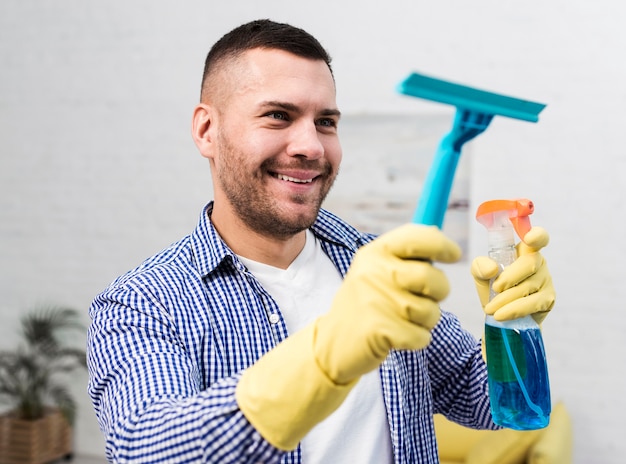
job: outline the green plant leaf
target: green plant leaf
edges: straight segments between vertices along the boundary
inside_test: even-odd
[[[58,407],[72,424],[76,411],[76,404],[66,386],[69,379],[66,374],[78,368],[86,368],[86,354],[84,350],[66,345],[69,340],[67,331],[76,331],[85,332],[85,328],[80,322],[78,312],[71,308],[60,306],[48,306],[35,309],[25,314],[21,319],[23,342],[13,350],[0,352],[0,402],[9,405],[17,416],[24,419],[37,419],[43,416],[47,406]]]

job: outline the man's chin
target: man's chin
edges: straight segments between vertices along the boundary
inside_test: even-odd
[[[285,237],[292,236],[305,230],[311,227],[316,220],[319,212],[319,207],[310,207],[304,208],[300,207],[296,208],[292,208],[282,211],[273,218],[272,217],[270,230],[274,231],[274,234]]]
[[[274,198],[271,202],[268,198],[264,201],[258,198],[254,201],[250,201],[235,203],[235,209],[242,220],[246,223],[249,228],[267,236],[283,239],[289,238],[309,228],[316,221],[321,205],[318,199],[292,197],[288,200],[278,201]]]

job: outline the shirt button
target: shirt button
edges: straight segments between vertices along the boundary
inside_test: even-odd
[[[278,314],[276,313],[272,313],[271,315],[270,313],[269,319],[270,323],[275,324],[276,324],[279,322],[280,318]]]

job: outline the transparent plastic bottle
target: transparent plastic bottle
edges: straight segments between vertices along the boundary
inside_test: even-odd
[[[505,427],[518,430],[530,430],[542,428],[548,425],[551,409],[550,386],[544,345],[540,327],[531,316],[503,322],[496,321],[493,316],[486,316],[485,325],[485,342],[487,361],[490,402],[494,422]],[[517,256],[515,246],[514,222],[524,218],[520,214],[532,212],[532,202],[525,200],[496,200],[480,206],[476,217],[488,230],[489,256],[503,268],[513,263]],[[523,228],[530,229],[530,223],[526,216]],[[518,201],[526,202],[520,207]]]

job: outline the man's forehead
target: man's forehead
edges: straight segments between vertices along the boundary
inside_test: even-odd
[[[330,68],[324,60],[305,57],[296,54],[279,48],[254,48],[245,51],[239,55],[235,62],[250,66],[265,66],[270,72],[278,69],[282,66],[295,72],[298,67],[298,63],[303,63],[311,65],[320,69],[320,74],[325,75],[332,80],[333,78]]]
[[[288,84],[299,84],[304,88],[313,85],[322,93],[325,87],[335,93],[335,83],[329,68],[324,61],[305,58],[277,49],[253,49],[243,54],[231,70],[230,78],[238,80],[241,85],[249,85],[253,87],[257,85],[270,87]]]
[[[306,58],[278,49],[255,48],[246,51],[225,61],[206,90],[215,97],[221,96],[220,100],[225,103],[233,98],[244,98],[252,105],[262,101],[280,101],[286,103],[293,102],[300,105],[305,94],[310,103],[314,100],[318,100],[317,104],[318,108],[323,107],[330,113],[337,112],[336,107],[335,82],[325,61]]]

